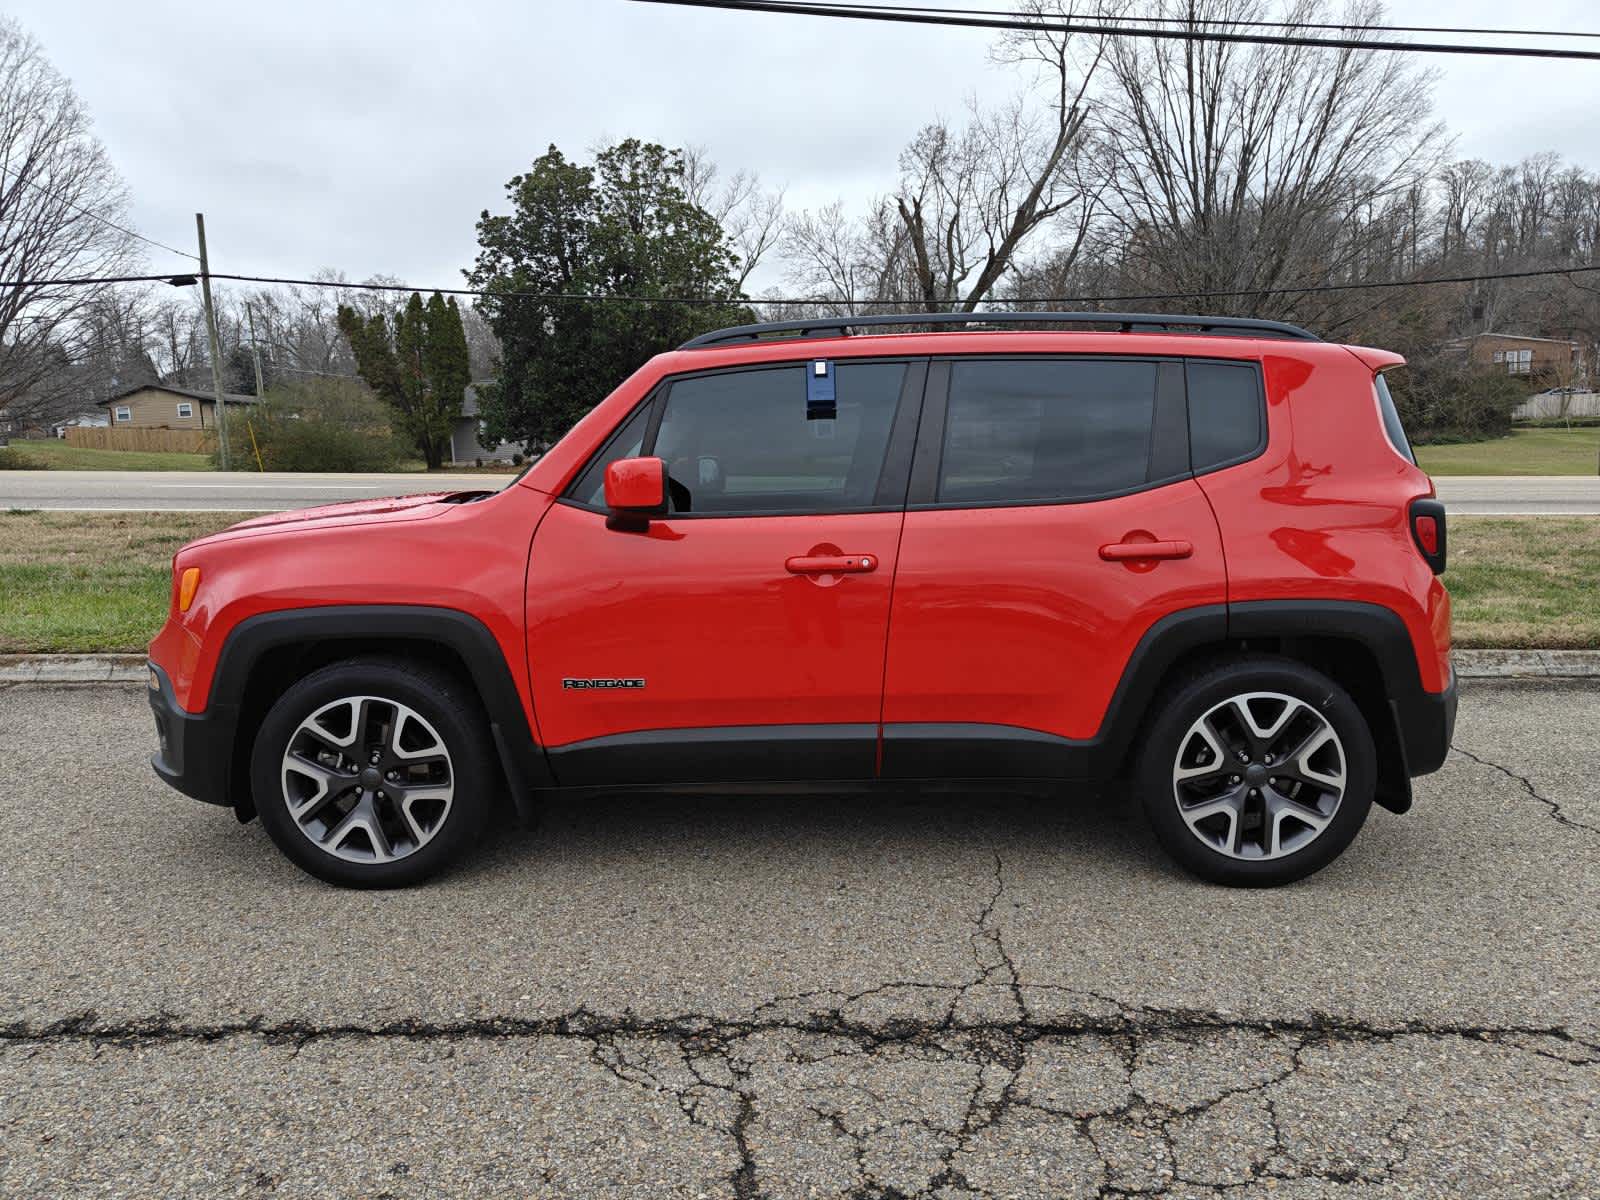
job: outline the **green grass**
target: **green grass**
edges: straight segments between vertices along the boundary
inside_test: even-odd
[[[164,619],[170,593],[170,558],[179,545],[247,517],[231,513],[79,513],[12,510],[0,513],[0,652],[136,652],[142,650]],[[1444,579],[1452,593],[1456,645],[1468,647],[1600,648],[1600,517],[1456,517],[1450,523],[1450,569]]]
[[[212,469],[210,458],[207,454],[174,452],[105,450],[70,446],[64,439],[42,439],[13,442],[13,447],[18,453],[50,469],[67,470],[137,470],[160,471],[199,471]]]
[[[1419,446],[1415,448],[1419,466],[1434,475],[1594,475],[1600,467],[1600,427],[1515,429],[1509,437],[1471,443]]]
[[[171,584],[171,555],[184,543],[247,518],[247,513],[79,513],[12,510],[0,513],[0,652],[135,652],[143,649],[165,618]]]
[[[1449,524],[1449,569],[1443,579],[1451,592],[1455,644],[1466,647],[1600,648],[1600,517],[1454,517]]]

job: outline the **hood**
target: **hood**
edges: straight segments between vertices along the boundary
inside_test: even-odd
[[[272,526],[357,518],[415,519],[436,514],[440,505],[452,497],[471,493],[436,492],[394,497],[364,499],[290,510],[250,519],[230,526],[229,530],[243,530]]]

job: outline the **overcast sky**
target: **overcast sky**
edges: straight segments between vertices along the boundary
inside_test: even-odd
[[[503,212],[503,184],[553,143],[577,157],[601,140],[635,136],[671,145],[702,144],[723,169],[754,169],[799,209],[841,198],[857,204],[892,184],[898,150],[931,116],[958,111],[968,93],[998,97],[1016,88],[1018,77],[989,63],[986,33],[659,7],[618,0],[512,0],[224,3],[167,0],[10,0],[7,6],[74,83],[132,194],[136,228],[174,246],[193,248],[195,211],[206,212],[213,270],[300,277],[330,265],[357,279],[383,272],[420,285],[457,286],[475,251],[474,221],[485,206]],[[1437,57],[1436,109],[1456,137],[1457,155],[1504,161],[1549,148],[1590,169],[1600,168],[1600,63]],[[1591,0],[1392,0],[1390,21],[1600,30],[1600,7]],[[152,250],[153,271],[183,264]]]

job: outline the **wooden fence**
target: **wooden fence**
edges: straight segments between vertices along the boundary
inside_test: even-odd
[[[69,445],[84,448],[111,450],[201,453],[211,453],[215,447],[214,431],[156,428],[68,427],[65,437]]]

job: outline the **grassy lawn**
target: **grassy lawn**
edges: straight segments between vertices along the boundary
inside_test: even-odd
[[[211,470],[209,455],[195,453],[109,450],[73,447],[64,440],[54,438],[13,442],[12,447],[19,455],[42,464],[49,469],[68,470],[119,470],[192,471]]]
[[[0,512],[0,652],[141,651],[164,619],[169,594],[171,555],[183,543],[246,518],[247,514]],[[1445,578],[1453,596],[1456,645],[1467,647],[1600,648],[1600,517],[1454,517],[1450,523],[1450,569]]]
[[[171,556],[181,544],[249,517],[240,513],[116,513],[0,512],[0,652],[141,651],[164,619],[171,586]]]
[[[1419,466],[1434,475],[1595,475],[1600,464],[1600,425],[1570,429],[1548,428],[1514,430],[1510,437],[1472,443],[1419,446],[1415,448]]]
[[[1449,568],[1444,579],[1452,595],[1455,642],[1464,647],[1600,648],[1600,517],[1453,517],[1449,523]]]

